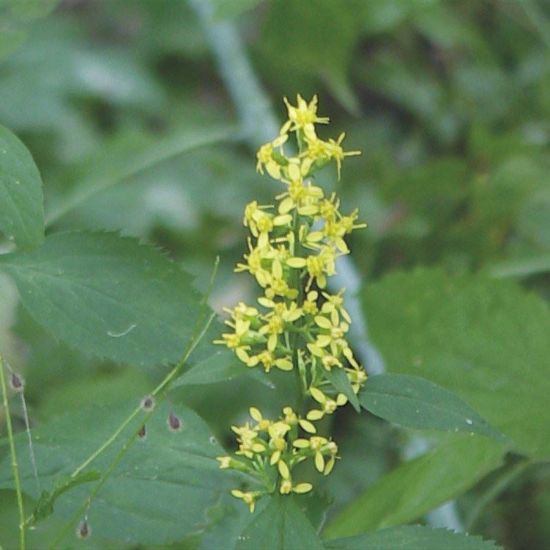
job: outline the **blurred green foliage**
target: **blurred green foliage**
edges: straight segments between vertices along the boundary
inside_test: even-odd
[[[546,392],[548,364],[548,311],[550,256],[550,8],[546,1],[466,0],[271,0],[215,0],[213,19],[237,25],[253,64],[279,114],[282,96],[320,94],[320,113],[329,115],[337,129],[347,130],[347,146],[364,152],[348,162],[337,188],[346,207],[358,207],[369,228],[354,235],[353,256],[366,286],[365,307],[375,339],[391,370],[422,374],[456,391],[505,434],[515,437],[515,451],[548,458]],[[277,189],[268,178],[254,174],[254,155],[241,138],[238,119],[193,9],[183,0],[0,0],[0,123],[15,132],[32,153],[44,181],[47,233],[73,229],[113,230],[163,246],[196,278],[195,286],[204,291],[216,256],[221,254],[221,265],[211,301],[217,309],[251,292],[230,270],[245,248],[241,214],[245,201],[267,202]],[[112,363],[114,352],[101,361],[70,349],[42,330],[17,304],[15,286],[3,276],[0,280],[0,347],[12,365],[26,375],[31,418],[38,427],[60,412],[80,411],[85,404],[112,405],[122,398],[142,396],[157,371],[149,373]],[[444,466],[465,446],[483,457],[464,466],[473,472],[460,487],[433,497],[433,506],[475,485],[481,476],[502,463],[501,449],[455,440],[381,478],[396,463],[402,435],[371,417],[359,418],[347,411],[333,425],[349,470],[341,467],[323,488],[339,509],[377,480],[373,496],[436,460],[441,478],[445,478]],[[490,502],[477,531],[511,548],[544,548],[550,544],[549,470],[537,465],[508,487],[495,502]],[[249,394],[261,395],[267,410],[280,407],[273,391],[250,376],[210,386],[191,377],[192,383],[182,382],[175,396],[205,417],[213,433],[226,435],[227,421],[243,415]],[[14,524],[11,495],[0,493],[0,541],[7,548],[16,543],[6,526]],[[513,283],[490,283],[488,273],[512,274],[533,297]],[[392,272],[418,266],[440,267],[376,282]],[[233,365],[220,363],[206,376],[233,378]],[[466,508],[483,493],[477,485],[458,502]],[[221,521],[204,539],[215,545],[227,525]],[[418,519],[405,505],[395,512],[400,520]],[[504,395],[491,386],[495,370],[503,378]],[[308,512],[316,526],[324,521],[312,506]],[[526,509],[530,517],[524,524],[512,520]],[[461,376],[468,360],[481,367]],[[445,281],[444,270],[457,276],[459,283]],[[13,247],[6,231],[2,251]],[[418,482],[419,499],[430,486]],[[386,518],[374,517],[371,525],[382,526]],[[504,399],[510,406],[502,415]]]

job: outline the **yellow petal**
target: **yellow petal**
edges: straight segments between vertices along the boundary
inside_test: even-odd
[[[318,388],[312,387],[311,386],[310,391],[311,395],[315,400],[321,404],[323,404],[326,402],[326,398],[322,391],[321,392]]]
[[[321,453],[317,452],[315,455],[315,461],[314,459],[316,469],[320,472],[322,473],[324,470],[325,466],[325,462],[324,458]]]
[[[278,462],[278,469],[281,476],[285,479],[289,479],[290,477],[290,472],[288,467],[285,462],[281,460],[281,461]]]
[[[310,422],[306,420],[300,418],[299,423],[303,430],[307,432],[312,434],[316,433],[316,429],[314,425]]]
[[[303,494],[308,492],[312,490],[313,486],[309,483],[298,483],[292,490],[293,492],[299,494]]]
[[[313,421],[319,420],[324,416],[324,412],[323,411],[314,409],[314,410],[309,411],[307,414],[307,419]]]
[[[331,323],[326,317],[320,316],[316,316],[315,319],[315,323],[321,328],[330,330],[332,327]]]
[[[288,266],[295,268],[301,268],[305,267],[306,263],[306,259],[304,258],[294,257],[290,257],[286,262]]]

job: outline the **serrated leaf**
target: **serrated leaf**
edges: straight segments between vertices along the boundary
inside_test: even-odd
[[[343,393],[348,398],[349,402],[357,412],[361,411],[358,397],[353,390],[353,388],[344,370],[340,368],[336,369],[332,369],[324,373],[338,392]]]
[[[136,239],[123,238],[115,234],[74,232],[54,234],[47,237],[43,246],[28,254],[18,253],[0,256],[0,267],[15,279],[23,304],[32,316],[59,339],[80,350],[119,362],[145,366],[177,362],[193,333],[202,310],[198,294],[192,287],[191,278],[158,250],[139,244]]]
[[[284,496],[276,495],[271,497],[267,506],[254,517],[238,538],[236,550],[294,550],[298,548],[302,550],[322,550],[323,546],[313,527],[292,496]]]
[[[452,432],[470,432],[505,440],[504,436],[494,429],[478,414],[455,394],[425,379],[411,375],[385,374],[370,377],[359,395],[361,406],[373,414],[388,421],[407,428],[440,430]]]
[[[44,237],[44,219],[42,181],[38,170],[30,153],[22,142],[8,129],[0,125],[0,229],[9,239],[13,239],[19,248],[28,249],[40,244]]]
[[[380,479],[364,493],[343,509],[330,523],[326,529],[326,537],[349,536],[381,528],[400,524],[415,520],[439,505],[457,496],[472,486],[485,475],[500,465],[506,448],[496,441],[479,436],[462,434],[453,436],[426,454],[401,465]]]
[[[453,278],[436,269],[424,269],[409,273],[398,273],[370,286],[365,294],[365,305],[369,315],[371,334],[386,359],[388,370],[422,376],[456,393],[492,425],[515,442],[517,451],[539,458],[550,457],[550,422],[548,362],[550,355],[550,312],[547,305],[535,295],[527,293],[511,281],[495,280],[482,275],[472,275]]]
[[[403,526],[382,530],[365,535],[327,541],[324,546],[329,550],[440,550],[498,550],[498,546],[491,541],[485,541],[481,537],[459,534],[443,529],[434,529],[423,526],[417,525],[415,526]]]
[[[218,467],[215,457],[225,454],[204,421],[188,408],[162,403],[146,424],[146,438],[135,441],[90,506],[87,516],[95,535],[101,540],[134,545],[164,544],[178,540],[204,527],[209,522],[207,512],[228,489],[227,483],[230,477]],[[50,493],[71,474],[77,466],[105,441],[134,407],[135,403],[123,403],[118,406],[100,407],[89,407],[78,413],[62,416],[33,431],[35,452],[41,484]],[[57,498],[52,520],[70,520],[90,493],[92,485],[84,484],[70,489]],[[25,433],[16,437],[24,493],[37,497],[36,490],[29,458]],[[142,419],[138,417],[124,431],[117,442],[110,447],[90,465],[92,470],[105,471],[126,440],[140,427]],[[0,488],[12,487],[9,460],[7,456],[0,464]],[[166,420],[170,411],[176,414],[182,422],[182,430],[178,432],[169,431]],[[73,541],[74,533],[72,528],[66,540]]]

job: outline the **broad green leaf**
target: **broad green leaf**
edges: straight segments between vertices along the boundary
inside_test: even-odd
[[[323,546],[313,527],[303,512],[295,501],[295,497],[275,495],[271,497],[267,506],[256,515],[238,538],[236,550],[294,550],[298,548],[302,550],[321,550]]]
[[[40,521],[53,514],[55,501],[64,493],[81,484],[99,480],[102,477],[100,472],[94,470],[81,472],[75,476],[64,479],[60,479],[50,492],[46,491],[42,492],[34,509],[32,515],[34,521]]]
[[[377,284],[370,285],[365,294],[365,307],[368,312],[372,337],[386,359],[389,371],[418,375],[428,379],[456,393],[492,425],[515,442],[517,451],[539,458],[550,457],[550,422],[548,362],[550,355],[550,312],[547,305],[535,295],[525,292],[511,281],[495,280],[479,274],[453,278],[436,269],[424,269],[408,273],[393,274]]]
[[[166,160],[208,144],[212,144],[229,138],[234,129],[229,126],[210,127],[199,132],[195,127],[192,131],[180,132],[150,145],[139,147],[105,163],[97,169],[91,171],[90,175],[86,177],[66,199],[47,215],[47,225],[52,224],[68,212],[102,191]]]
[[[44,237],[44,219],[42,181],[38,170],[30,153],[22,142],[8,129],[0,125],[0,229],[10,240],[14,240],[19,247],[27,249],[39,245]]]
[[[173,363],[179,359],[194,331],[202,310],[197,292],[193,290],[190,277],[156,249],[139,244],[136,240],[107,233],[86,233],[75,232],[49,235],[43,246],[28,254],[19,253],[0,256],[0,267],[15,279],[24,306],[36,320],[61,340],[82,351],[120,362],[143,366]]]
[[[506,260],[495,264],[489,267],[488,271],[491,276],[498,278],[516,278],[527,277],[544,273],[550,272],[550,254],[537,254],[536,255]]]
[[[416,524],[415,526],[403,526],[386,529],[355,537],[332,540],[325,543],[326,550],[444,550],[496,550],[500,548],[491,541],[486,541],[479,537],[459,534],[443,529],[434,529]]]
[[[215,457],[224,453],[207,426],[195,413],[183,406],[169,407],[167,403],[160,404],[146,425],[146,438],[136,440],[93,501],[87,514],[95,538],[121,544],[164,544],[178,540],[208,525],[207,512],[227,490],[227,473],[220,470]],[[136,403],[123,403],[116,406],[87,408],[78,413],[62,416],[32,431],[41,486],[51,493],[64,484],[76,467],[106,440],[133,408]],[[95,483],[91,482],[71,488],[59,496],[54,504],[53,521],[72,519],[93,488]],[[131,435],[141,427],[142,419],[137,417],[115,442],[89,466],[91,471],[104,471]],[[25,433],[16,437],[24,492],[37,498]],[[12,487],[9,459],[7,455],[0,464],[0,488]],[[182,421],[182,431],[174,432],[168,429],[167,420],[170,410]],[[67,541],[73,541],[75,526],[71,526]]]
[[[325,534],[330,538],[353,535],[385,527],[413,521],[444,502],[457,496],[472,486],[485,475],[500,465],[505,449],[502,444],[480,436],[460,434],[451,436],[437,447],[422,456],[401,465],[383,477],[365,492],[342,510],[327,526]]]
[[[500,439],[505,439],[502,435],[488,424],[485,420],[463,401],[453,393],[425,379],[416,376],[393,374],[384,374],[370,377],[359,396],[359,401],[364,408],[373,414],[388,421],[407,428],[440,430],[454,432],[465,432],[476,433]]]

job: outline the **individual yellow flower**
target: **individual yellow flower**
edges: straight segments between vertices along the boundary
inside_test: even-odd
[[[311,396],[322,406],[322,409],[312,409],[307,415],[307,419],[315,421],[322,419],[326,414],[330,414],[334,413],[337,407],[345,405],[348,401],[346,396],[340,392],[337,396],[335,400],[328,397],[320,390],[311,386],[310,391]]]
[[[227,325],[234,329],[234,332],[222,334],[222,340],[216,340],[215,343],[227,345],[225,346],[234,351],[241,361],[246,363],[249,358],[247,351],[250,350],[250,346],[247,342],[247,339],[251,336],[250,327],[250,321],[240,319],[236,319],[234,323],[226,321]]]
[[[302,305],[302,311],[306,314],[311,315],[315,315],[318,311],[317,301],[318,297],[318,292],[313,290],[308,292],[304,301]]]
[[[282,453],[287,447],[286,436],[292,426],[283,421],[278,421],[271,424],[268,429],[269,437],[270,435],[269,447],[272,452],[270,460],[270,464],[273,465],[280,462]],[[285,463],[282,464],[284,468],[288,469]]]
[[[318,334],[315,345],[322,348],[329,346],[333,355],[339,355],[348,345],[344,337],[349,329],[349,325],[345,321],[340,322],[337,316],[331,315],[331,320],[321,314],[315,317],[315,324],[323,330],[322,334]]]
[[[263,174],[264,166],[269,175],[275,179],[280,179],[281,175],[281,166],[279,162],[277,162],[274,149],[279,147],[282,157],[282,147],[288,138],[288,135],[285,133],[280,135],[273,141],[261,146],[257,154],[257,163],[256,168],[258,172]]]
[[[257,431],[251,428],[247,422],[244,426],[232,426],[232,430],[238,435],[237,441],[239,444],[239,448],[236,454],[243,455],[248,458],[253,458],[255,454],[262,454],[266,449],[266,443],[258,437]]]
[[[284,417],[284,421],[291,427],[297,425],[297,424],[305,431],[312,434],[316,433],[316,429],[314,425],[309,421],[300,417],[295,413],[291,407],[285,407],[283,410]]]
[[[248,240],[249,254],[244,255],[247,264],[238,263],[235,269],[236,272],[249,271],[256,279],[259,285],[264,288],[271,282],[271,274],[269,270],[265,268],[264,263],[271,260],[273,256],[273,251],[269,244],[261,247],[254,247],[250,239]]]
[[[337,294],[333,295],[323,292],[322,295],[326,300],[321,309],[322,313],[326,314],[330,314],[332,323],[334,325],[338,325],[340,314],[349,325],[351,323],[351,319],[348,313],[343,306],[344,302],[343,295],[346,289],[341,289]]]
[[[346,369],[346,373],[351,384],[353,390],[356,395],[367,380],[367,374],[364,369],[359,367],[359,368]]]
[[[333,160],[336,162],[338,175],[338,179],[340,179],[341,173],[341,166],[342,162],[346,156],[353,156],[360,155],[361,151],[352,151],[344,152],[344,151],[341,145],[345,137],[345,133],[341,133],[337,140],[331,139],[327,141],[320,140],[314,133],[312,134],[306,134],[305,138],[308,145],[308,149],[304,154],[314,160],[321,160],[328,161]]]
[[[335,265],[336,255],[333,249],[329,247],[323,247],[317,255],[311,255],[306,258],[305,266],[307,269],[309,275],[309,279],[306,288],[309,289],[314,280],[319,288],[324,289],[327,284],[327,276],[333,276],[336,272]]]
[[[256,501],[261,494],[262,493],[256,492],[245,492],[235,489],[230,492],[234,497],[238,498],[244,501],[249,507],[250,512],[253,513],[255,509]]]
[[[308,450],[313,454],[315,467],[318,471],[327,475],[332,471],[336,458],[338,450],[337,445],[333,442],[322,436],[313,436],[309,439],[298,439],[294,441],[293,446],[298,449],[303,450]],[[329,456],[329,461],[325,462],[325,456]]]
[[[288,102],[287,98],[283,98],[288,110],[288,122],[283,126],[282,133],[290,131],[302,130],[305,136],[312,138],[315,136],[314,123],[329,123],[329,117],[321,117],[317,116],[317,105],[318,99],[316,94],[308,104],[298,93],[297,98],[297,105],[293,106]]]
[[[264,350],[255,355],[250,355],[245,364],[249,367],[254,367],[261,364],[266,372],[269,373],[272,368],[277,368],[284,371],[293,370],[292,362],[289,357],[285,356],[281,357],[276,357],[272,350]]]

